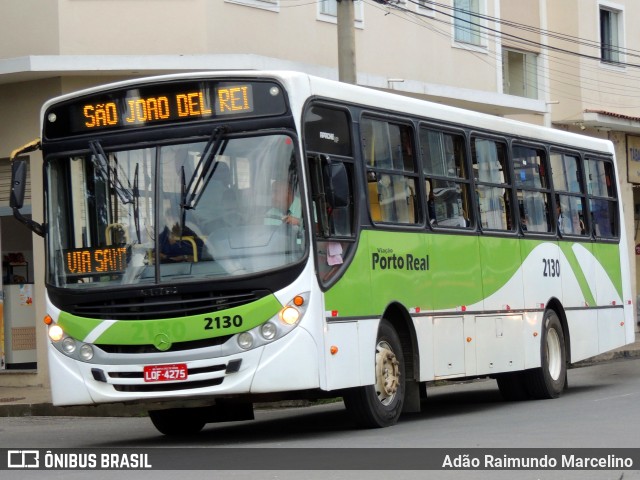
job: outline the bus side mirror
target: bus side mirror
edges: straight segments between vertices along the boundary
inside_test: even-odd
[[[341,162],[331,162],[326,159],[323,168],[323,180],[327,204],[334,209],[348,207],[350,204],[350,192],[349,181],[346,166]]]
[[[20,159],[15,159],[12,163],[11,190],[10,195],[10,207],[13,209],[21,209],[23,206],[25,193],[27,174],[27,164],[26,160]]]
[[[12,167],[11,180],[10,206],[16,219],[24,224],[35,233],[40,236],[44,236],[45,232],[44,225],[38,223],[24,216],[20,211],[23,206],[25,194],[27,177],[27,161],[23,159],[13,159],[11,163]]]

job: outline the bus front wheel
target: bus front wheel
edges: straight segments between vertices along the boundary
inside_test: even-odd
[[[542,324],[541,355],[541,367],[527,371],[527,389],[533,398],[540,399],[556,398],[561,394],[566,382],[567,369],[566,364],[566,352],[563,328],[556,312],[548,309],[544,316]]]
[[[374,385],[353,388],[344,393],[343,399],[346,407],[358,426],[368,428],[377,428],[390,426],[396,423],[402,411],[405,389],[405,367],[402,349],[399,337],[391,323],[384,319],[380,323],[376,342],[375,355],[375,381]]]

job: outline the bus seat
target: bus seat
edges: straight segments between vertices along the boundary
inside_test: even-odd
[[[180,237],[181,242],[182,241],[187,241],[192,246],[193,256],[193,263],[198,262],[198,253],[196,241],[194,236],[184,236]]]
[[[127,225],[120,223],[111,223],[106,226],[105,231],[105,238],[107,246],[112,245],[114,239],[123,240],[128,244],[129,242],[127,227]],[[120,242],[115,243],[122,243],[122,241],[118,241]]]
[[[377,182],[373,181],[368,183],[368,189],[371,217],[373,221],[381,221],[382,217],[378,189]]]
[[[409,186],[407,188],[408,195],[407,197],[408,209],[409,219],[409,223],[417,223],[416,212],[416,197],[415,192],[413,187]]]

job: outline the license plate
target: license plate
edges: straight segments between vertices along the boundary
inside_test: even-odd
[[[144,382],[150,382],[175,381],[186,380],[188,377],[188,370],[186,364],[173,364],[169,365],[153,365],[144,367]]]

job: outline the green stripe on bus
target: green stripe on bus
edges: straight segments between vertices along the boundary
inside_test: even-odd
[[[605,270],[616,290],[621,300],[624,301],[622,284],[623,284],[620,260],[620,249],[618,244],[595,243],[593,249],[594,255]]]
[[[589,306],[597,306],[596,300],[589,286],[583,269],[579,263],[573,249],[575,243],[559,242],[559,246],[570,266],[577,281],[585,300]],[[590,251],[591,251],[588,244],[585,248]]]
[[[183,317],[153,320],[118,320],[96,339],[95,344],[128,345],[151,345],[157,335],[162,333],[167,334],[171,343],[199,340],[234,334],[245,331],[260,325],[278,313],[282,306],[275,296],[270,295],[249,304],[208,314],[195,315]],[[75,316],[61,311],[58,323],[68,335],[80,340],[84,339],[104,321],[100,320]]]
[[[503,288],[522,266],[525,259],[538,247],[544,244],[559,245],[566,258],[587,303],[592,306],[596,305],[595,297],[588,283],[586,275],[573,250],[575,243],[552,240],[534,240],[498,237],[482,237],[475,235],[432,235],[419,233],[364,230],[352,263],[343,276],[325,295],[327,308],[338,311],[339,316],[377,316],[392,302],[398,302],[406,307],[429,311],[444,310],[478,304]],[[618,246],[614,244],[588,244],[582,244],[588,251],[593,246],[595,259],[608,274],[621,295],[622,285]]]

